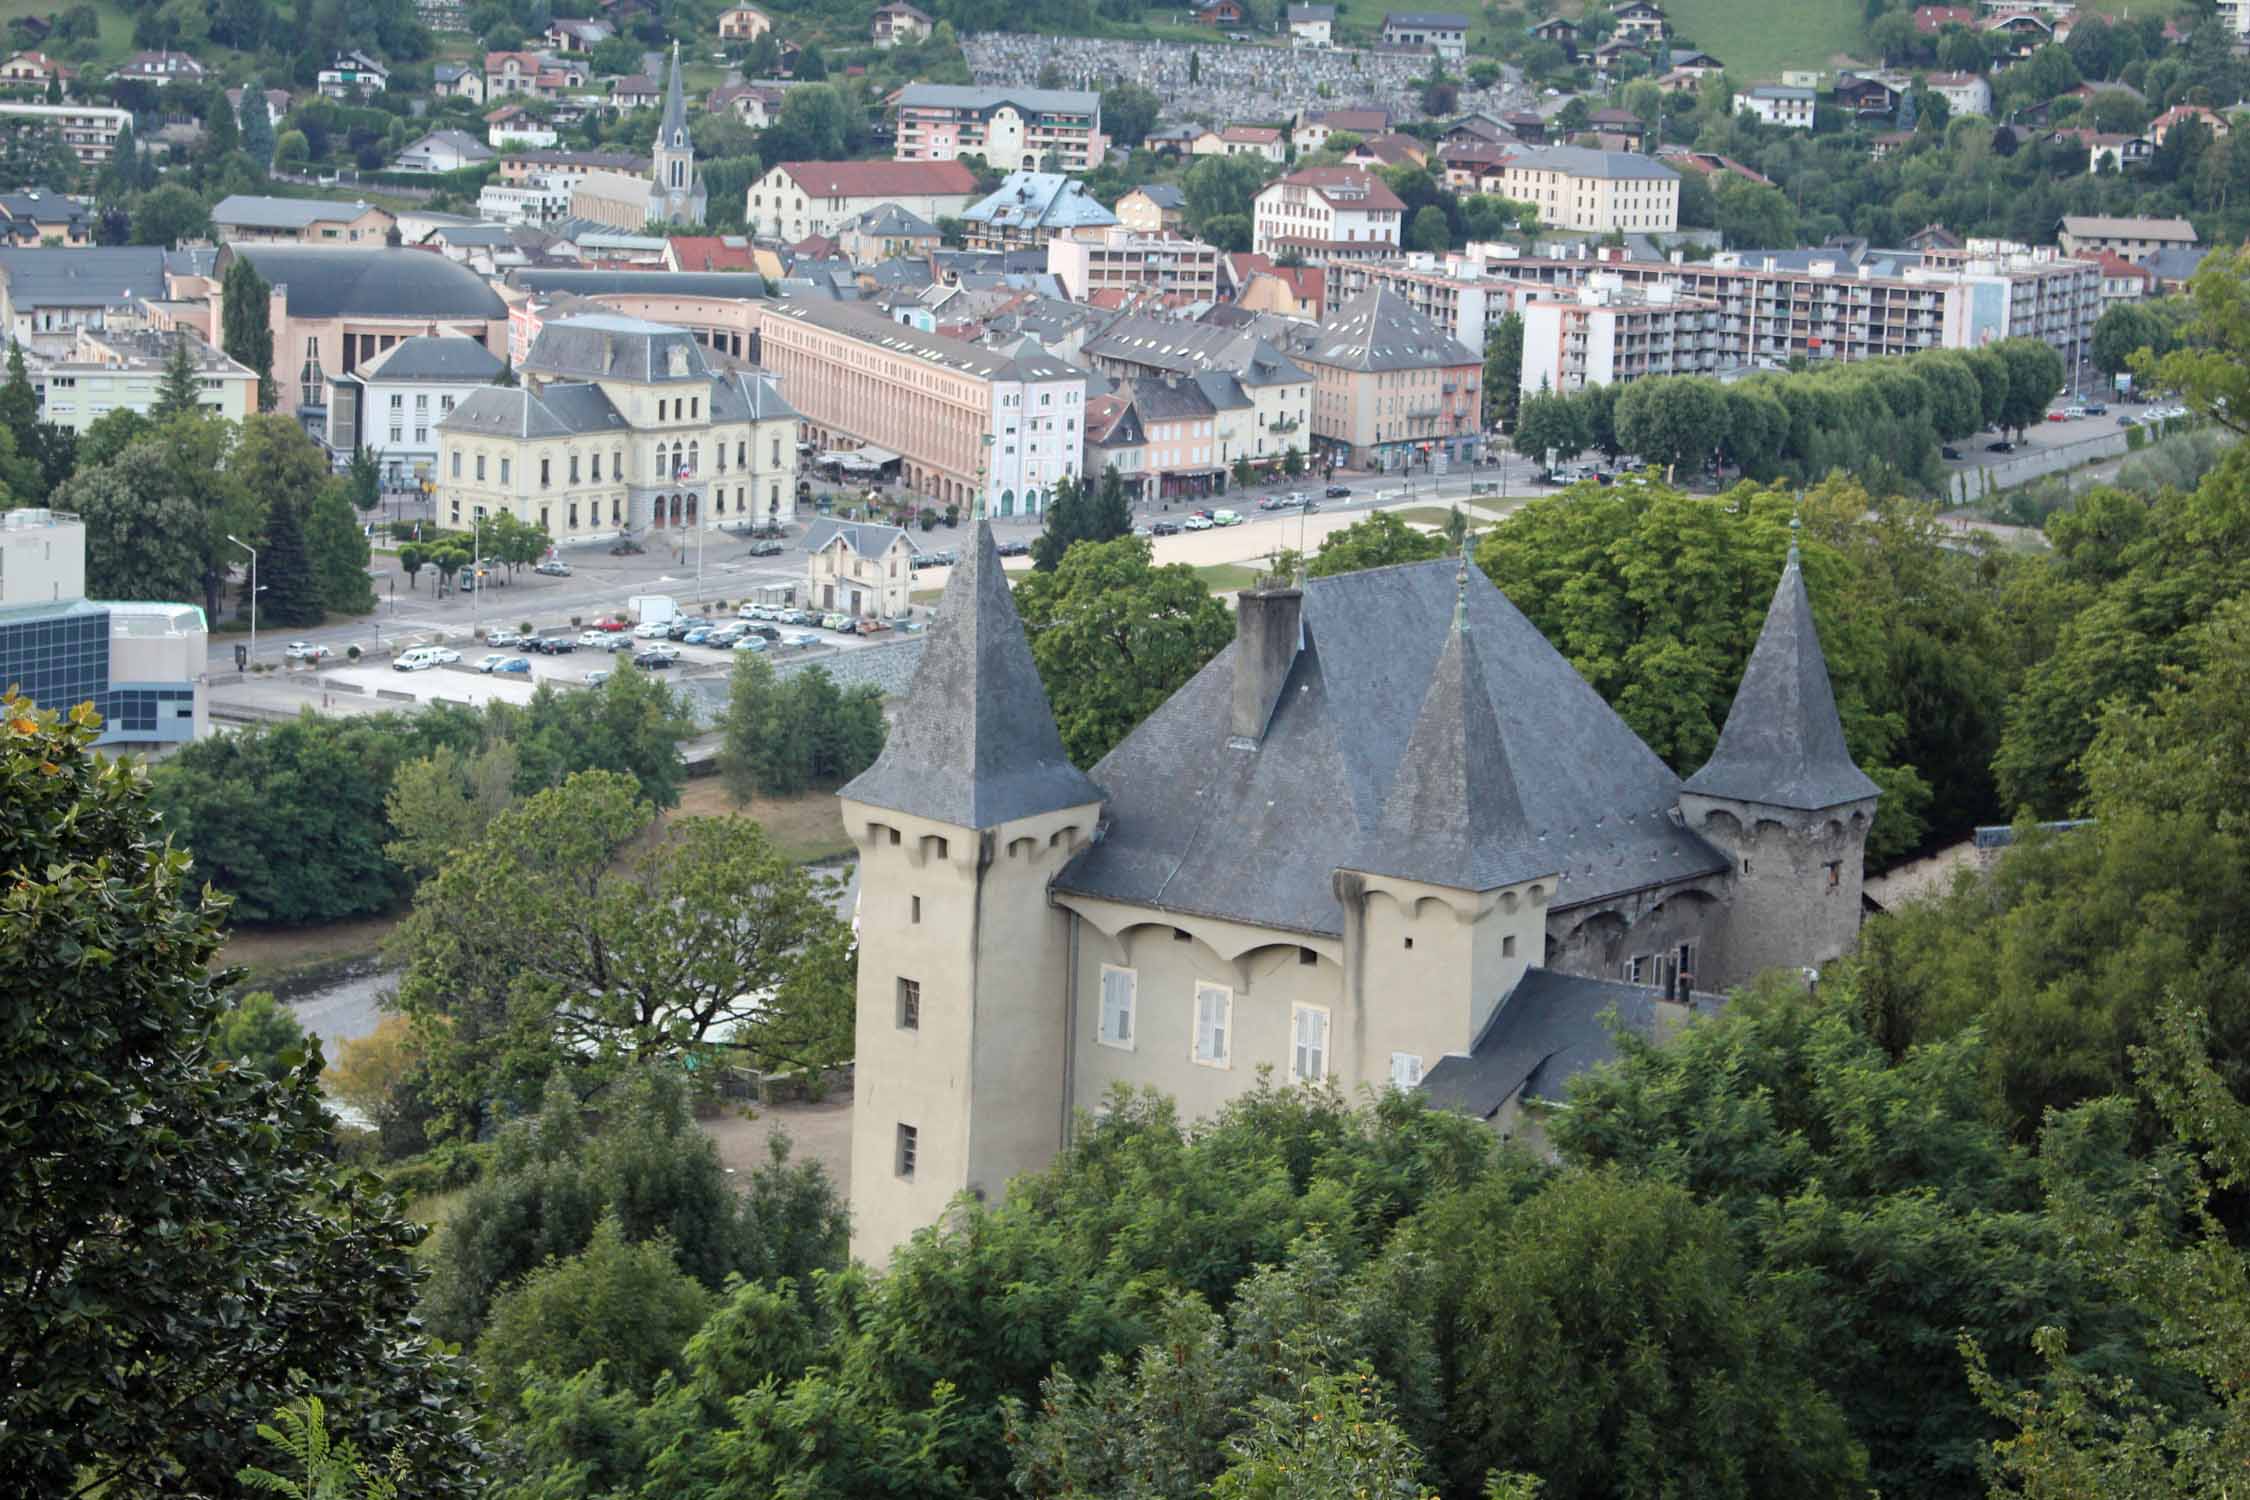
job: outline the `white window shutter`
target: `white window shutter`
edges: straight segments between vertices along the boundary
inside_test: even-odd
[[[1419,1085],[1422,1075],[1422,1060],[1418,1054],[1394,1052],[1391,1057],[1391,1081],[1394,1086],[1402,1090],[1414,1088]]]

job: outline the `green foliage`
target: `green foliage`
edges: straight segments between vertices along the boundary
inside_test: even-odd
[[[253,991],[242,995],[218,1017],[212,1029],[212,1054],[279,1080],[292,1070],[292,1060],[305,1054],[306,1034],[292,1011],[278,1002],[270,991]]]
[[[161,422],[200,410],[200,378],[186,335],[175,335],[172,341],[157,399],[149,413],[151,420]]]
[[[394,1452],[389,1464],[380,1468],[362,1460],[352,1442],[333,1443],[327,1429],[324,1405],[318,1396],[309,1396],[276,1412],[277,1427],[260,1423],[256,1433],[305,1477],[301,1482],[260,1467],[247,1466],[237,1473],[236,1480],[255,1493],[282,1495],[288,1500],[397,1500],[400,1483],[409,1478],[403,1458]]]
[[[266,530],[258,556],[257,582],[262,592],[259,602],[260,615],[268,624],[288,626],[317,626],[325,617],[323,580],[316,571],[300,502],[284,496],[275,500],[268,511]]]
[[[198,544],[202,521],[191,501],[164,486],[162,473],[147,462],[151,453],[130,449],[118,462],[83,468],[54,493],[55,505],[80,514],[86,528],[87,589],[97,597],[154,601],[195,599],[200,592],[202,552]]]
[[[272,412],[278,398],[273,370],[274,357],[273,336],[270,321],[270,288],[246,257],[233,257],[221,281],[222,313],[221,346],[226,354],[259,374],[259,410]],[[282,136],[282,152],[286,158],[292,132]]]
[[[758,653],[738,653],[730,678],[728,703],[721,719],[720,772],[739,801],[755,795],[791,796],[815,786],[837,787],[865,770],[881,751],[885,730],[880,691],[868,683],[841,692],[823,667],[811,667],[779,681],[771,663]]]
[[[709,1067],[730,1051],[756,1066],[828,1067],[849,1049],[850,975],[823,965],[816,984],[794,984],[808,956],[837,941],[832,883],[789,860],[747,819],[678,817],[652,832],[653,811],[627,776],[586,770],[498,812],[480,840],[453,856],[428,883],[393,942],[402,966],[397,1005],[415,1019],[427,1051],[433,1094],[464,1118],[494,1099],[528,1104],[554,1072],[583,1075],[592,1087],[635,1061]],[[776,1055],[784,1037],[806,1039],[820,1049],[807,1055]]]
[[[418,879],[435,874],[448,858],[480,841],[493,818],[513,801],[520,762],[512,742],[495,738],[470,757],[448,743],[439,745],[427,756],[398,766],[384,803],[385,812],[396,837],[385,845],[385,854],[407,874]]]
[[[1079,542],[1105,542],[1128,535],[1132,529],[1131,515],[1121,476],[1111,467],[1106,468],[1098,488],[1088,494],[1068,475],[1056,485],[1043,517],[1043,532],[1031,544],[1035,570],[1052,573],[1070,547]]]
[[[1445,555],[1449,549],[1443,536],[1413,528],[1391,511],[1374,511],[1348,526],[1328,533],[1306,570],[1310,576],[1319,577],[1432,559]]]
[[[1212,155],[1198,158],[1181,179],[1187,225],[1208,240],[1213,220],[1239,217],[1247,223],[1252,213],[1255,195],[1276,172],[1276,165],[1248,155]]]
[[[323,483],[313,495],[306,518],[306,542],[312,560],[317,597],[325,610],[348,614],[363,614],[375,608],[375,597],[368,569],[372,551],[344,482],[331,480]]]
[[[519,757],[518,793],[525,794],[548,787],[579,771],[602,770],[632,778],[641,797],[660,809],[676,805],[685,773],[679,746],[695,733],[695,725],[665,682],[655,674],[621,666],[599,689],[560,691],[550,682],[540,684],[527,704],[492,703],[484,710],[491,732],[514,743]],[[442,571],[468,566],[468,554],[452,549],[439,552],[432,563]]]
[[[98,727],[83,709],[63,723],[11,695],[0,702],[0,870],[9,874],[0,914],[0,971],[9,975],[10,1023],[0,1044],[0,1175],[0,1331],[7,1413],[0,1449],[15,1489],[67,1495],[90,1483],[116,1493],[225,1494],[252,1453],[253,1424],[299,1394],[317,1392],[349,1404],[358,1434],[406,1452],[422,1495],[468,1495],[481,1458],[467,1430],[462,1374],[408,1323],[415,1280],[409,1252],[420,1236],[365,1177],[330,1164],[328,1120],[309,1066],[278,1080],[254,1069],[211,1066],[222,976],[212,972],[225,903],[191,888],[187,857],[165,842],[140,770],[91,751]]]
[[[1482,385],[1485,397],[1485,419],[1489,427],[1514,429],[1522,396],[1520,391],[1524,328],[1521,314],[1510,312],[1490,325],[1487,332]]]
[[[1034,572],[1017,585],[1016,604],[1067,751],[1079,766],[1092,766],[1221,650],[1234,633],[1232,617],[1187,564],[1153,565],[1149,539],[1129,536],[1071,547],[1052,572]]]
[[[847,1213],[839,1195],[817,1163],[791,1164],[782,1136],[771,1162],[751,1173],[746,1191],[736,1190],[709,1139],[697,1129],[678,1080],[646,1071],[637,1074],[598,1123],[560,1078],[551,1083],[539,1113],[503,1129],[493,1167],[470,1188],[436,1239],[422,1308],[433,1330],[450,1339],[473,1341],[481,1335],[503,1290],[546,1263],[575,1256],[592,1244],[597,1225],[606,1219],[626,1243],[663,1242],[666,1261],[709,1292],[721,1291],[732,1278],[809,1287],[814,1273],[842,1266]]]
[[[528,1381],[599,1367],[613,1388],[646,1398],[661,1374],[680,1370],[685,1345],[711,1312],[713,1295],[674,1266],[670,1242],[662,1236],[628,1244],[616,1217],[603,1217],[583,1252],[538,1268],[495,1300],[489,1327],[477,1347],[477,1362],[485,1370],[503,1410],[512,1407]]]

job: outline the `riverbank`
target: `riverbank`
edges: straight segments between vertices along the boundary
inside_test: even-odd
[[[219,967],[240,966],[249,971],[238,990],[305,990],[346,975],[351,969],[375,960],[404,913],[294,928],[232,928],[215,961]]]

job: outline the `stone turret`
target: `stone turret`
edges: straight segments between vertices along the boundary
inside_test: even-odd
[[[1693,976],[1696,988],[1721,989],[1774,967],[1817,967],[1854,946],[1860,919],[1864,847],[1880,788],[1854,764],[1846,744],[1794,539],[1779,584],[1713,755],[1684,785],[1679,807],[1686,822],[1734,862],[1732,907],[1720,951],[1705,955],[1706,972]]]
[[[948,584],[903,710],[876,764],[840,792],[845,823],[861,854],[853,1167],[853,1253],[877,1265],[964,1189],[996,1197],[1013,1175],[1045,1164],[1062,1144],[1066,1121],[1068,925],[1046,896],[1049,879],[1094,833],[1105,795],[1066,755],[986,522],[979,519],[967,555]]]

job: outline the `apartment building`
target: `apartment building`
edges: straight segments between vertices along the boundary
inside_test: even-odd
[[[2199,243],[2196,230],[2188,220],[2177,218],[2125,217],[2064,215],[2057,225],[2057,244],[2065,255],[2073,256],[2106,250],[2138,265],[2161,250],[2192,249]]]
[[[1010,173],[997,189],[962,212],[964,242],[967,249],[986,251],[1037,250],[1057,239],[1099,234],[1119,224],[1115,214],[1087,192],[1082,181],[1056,173],[1020,171]]]
[[[1932,72],[1922,80],[1932,93],[1945,100],[1952,117],[1987,117],[1992,113],[1993,95],[1989,82],[1978,72]]]
[[[111,160],[118,135],[133,121],[130,110],[92,105],[0,103],[0,119],[32,120],[55,130],[62,142],[81,163],[99,164]]]
[[[1650,376],[1706,373],[1723,363],[1718,343],[1721,306],[1714,300],[1683,296],[1672,286],[1626,287],[1616,276],[1596,274],[1570,298],[1532,300],[1523,304],[1524,340],[1521,386],[1526,392],[1550,391],[1563,393]]]
[[[519,368],[520,387],[478,386],[438,421],[440,518],[455,528],[501,511],[564,539],[586,539],[649,527],[716,528],[751,520],[785,522],[794,517],[797,462],[796,414],[770,380],[753,372],[714,370],[693,333],[635,318],[601,314],[548,321]]]
[[[774,166],[747,189],[745,224],[752,233],[792,243],[814,236],[834,237],[853,221],[887,204],[894,205],[929,223],[962,216],[978,198],[976,174],[955,160],[923,160],[828,162],[785,162]]]
[[[1429,48],[1445,61],[1458,62],[1465,58],[1470,19],[1465,13],[1429,11],[1388,12],[1383,20],[1382,37],[1385,46],[1406,48]]]
[[[899,161],[949,162],[966,155],[979,155],[996,171],[1049,169],[1082,174],[1101,165],[1109,144],[1101,129],[1099,94],[1091,91],[1005,87],[978,87],[916,83],[897,93],[895,158]]]
[[[905,488],[938,504],[968,506],[980,491],[990,515],[1042,515],[1057,482],[1081,473],[1086,372],[1061,360],[1040,355],[1015,355],[909,327],[861,304],[804,300],[745,304],[761,364],[776,376],[803,419],[803,436],[818,448],[855,450],[887,464],[896,461]]]
[[[1767,124],[1792,129],[1813,130],[1817,95],[1810,88],[1760,84],[1735,94],[1733,109],[1736,114],[1749,114]]]
[[[1168,234],[1184,228],[1185,200],[1183,191],[1174,184],[1152,184],[1133,188],[1118,198],[1114,210],[1121,225],[1134,232],[1146,235]]]
[[[1222,372],[1190,376],[1171,375],[1121,383],[1115,392],[1100,398],[1089,409],[1085,469],[1090,479],[1115,469],[1131,501],[1159,501],[1197,498],[1224,492],[1232,452],[1253,403],[1239,385]]]
[[[280,198],[236,194],[225,198],[210,211],[215,235],[221,244],[261,243],[382,245],[396,220],[389,212],[360,202],[345,204],[310,199]]]
[[[190,333],[79,327],[67,353],[49,354],[33,349],[26,354],[27,371],[39,404],[40,421],[80,434],[97,419],[119,409],[146,415],[161,398],[174,347],[184,343],[194,366],[200,407],[236,422],[257,413],[258,379],[256,373]]]
[[[1359,468],[1397,468],[1416,461],[1467,462],[1482,452],[1482,353],[1458,342],[1389,287],[1377,285],[1340,304],[1316,327],[1291,331],[1284,342],[1291,358],[1314,375],[1312,430],[1316,446],[1332,462]]]
[[[1292,452],[1309,453],[1314,375],[1273,341],[1282,320],[1264,319],[1248,329],[1134,314],[1112,323],[1084,345],[1084,357],[1096,368],[1119,379],[1145,383],[1171,377],[1196,380],[1208,375],[1223,375],[1249,399],[1249,408],[1238,415],[1230,404],[1221,409],[1219,435],[1222,465],[1244,457],[1258,467],[1270,467]]]
[[[1402,260],[1339,263],[1328,270],[1328,292],[1338,304],[1376,286],[1386,287],[1457,341],[1473,349],[1482,349],[1491,323],[1519,306],[1519,299],[1538,293],[1535,285],[1513,281],[1506,276],[1507,261],[1490,261],[1472,254],[1454,252],[1441,257],[1423,253],[1410,254]]]
[[[1118,289],[1147,289],[1201,301],[1217,301],[1220,253],[1213,245],[1164,234],[1144,234],[1118,225],[1100,231],[1100,238],[1058,237],[1047,242],[1047,270],[1061,282],[1071,299],[1083,302],[1099,291]]]
[[[434,478],[438,468],[437,425],[477,389],[494,384],[507,368],[504,360],[479,340],[462,337],[417,336],[401,342],[350,373],[328,377],[326,446],[341,461],[363,446],[377,457],[386,487]]]
[[[1543,225],[1598,234],[1674,232],[1678,227],[1679,173],[1660,161],[1640,154],[1567,146],[1520,149],[1504,158],[1497,172],[1486,176],[1487,190],[1537,207]]]
[[[1380,259],[1398,254],[1405,205],[1380,177],[1365,168],[1335,166],[1300,169],[1266,185],[1255,197],[1253,252],[1277,256],[1294,250],[1310,263],[1323,264],[1352,259]]]
[[[118,247],[86,248],[38,247],[0,248],[0,325],[7,337],[29,348],[46,347],[60,353],[79,327],[135,329],[146,325],[145,304],[167,295],[166,252],[159,247]]]

